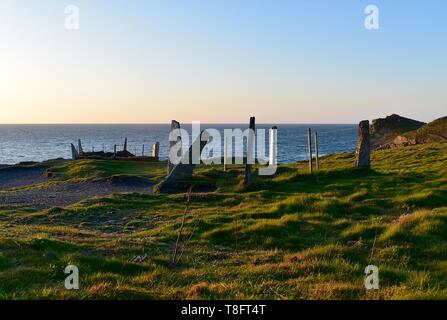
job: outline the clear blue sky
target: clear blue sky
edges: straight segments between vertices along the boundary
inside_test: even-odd
[[[142,123],[167,122],[174,118],[186,123],[195,120],[206,122],[246,122],[250,115],[256,115],[259,122],[273,122],[352,123],[395,113],[427,121],[447,114],[447,0],[397,0],[375,1],[351,0],[178,0],[140,1],[96,0],[72,1],[54,0],[35,1],[23,0],[2,0],[0,4],[0,123],[83,123],[113,122]],[[70,3],[80,7],[80,30],[68,32],[64,27],[64,7]],[[380,29],[372,32],[364,28],[364,8],[371,3],[380,8]]]

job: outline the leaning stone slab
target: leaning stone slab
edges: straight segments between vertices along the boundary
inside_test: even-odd
[[[206,131],[202,131],[200,135],[189,148],[188,152],[184,154],[182,158],[180,163],[174,165],[172,170],[163,181],[155,188],[159,191],[169,191],[184,183],[188,183],[192,177],[193,171],[196,165],[195,163],[200,163],[200,156],[202,152],[208,141],[209,136]],[[193,149],[196,148],[200,151],[198,154],[194,154]]]
[[[79,158],[79,156],[78,151],[77,151],[75,146],[72,144],[71,143],[71,147],[72,159],[75,160]]]

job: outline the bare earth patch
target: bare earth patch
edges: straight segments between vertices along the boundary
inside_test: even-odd
[[[45,209],[57,206],[62,207],[73,204],[85,199],[100,196],[105,196],[118,193],[137,192],[152,192],[152,184],[141,179],[128,177],[111,178],[98,181],[74,182],[62,182],[58,184],[50,185],[44,185],[40,188],[21,189],[4,191],[8,189],[32,186],[48,181],[48,179],[45,175],[46,167],[16,168],[9,168],[0,170],[0,204],[14,206],[30,206],[39,209]]]

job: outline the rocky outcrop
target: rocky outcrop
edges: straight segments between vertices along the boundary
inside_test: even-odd
[[[447,142],[447,117],[443,117],[427,124],[415,131],[407,132],[403,134],[396,137],[390,147],[400,147],[412,145],[422,144],[426,144],[440,142]]]
[[[399,136],[405,133],[417,130],[424,126],[426,123],[404,117],[394,114],[385,118],[376,119],[372,121],[371,130],[371,146],[373,150],[381,149],[385,149],[393,147],[395,139]]]

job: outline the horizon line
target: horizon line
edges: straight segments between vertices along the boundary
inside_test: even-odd
[[[167,122],[141,123],[113,123],[115,122],[107,123],[97,123],[91,122],[93,123],[0,123],[0,126],[5,125],[3,126],[10,125],[168,125],[171,123]],[[255,123],[261,125],[298,125],[302,124],[311,125],[355,125],[358,123],[346,123],[324,122],[320,123],[304,122],[273,122],[269,123]],[[240,124],[248,124],[248,120],[247,122],[200,122],[201,124],[212,125],[222,125],[229,124],[233,125]],[[192,122],[180,122],[180,124],[192,124]]]

